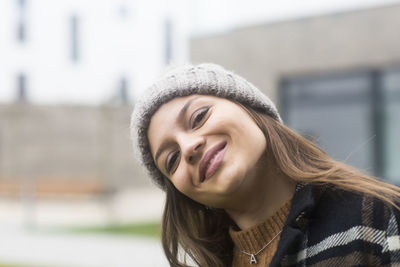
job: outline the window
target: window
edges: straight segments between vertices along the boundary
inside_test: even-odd
[[[23,73],[19,73],[17,77],[17,97],[16,95],[17,101],[21,102],[25,102],[27,100],[27,96],[26,79],[26,75]]]
[[[379,158],[381,135],[376,123],[376,76],[371,72],[337,74],[327,75],[312,75],[304,77],[285,79],[282,84],[282,102],[284,110],[283,115],[286,124],[304,136],[314,141],[326,152],[335,159],[346,162],[372,175],[382,175]]]
[[[70,33],[71,47],[70,51],[71,59],[72,61],[77,62],[79,59],[79,37],[78,39],[79,33],[79,19],[76,15],[72,15],[70,19]]]
[[[382,79],[384,94],[383,92],[384,110],[383,114],[384,140],[384,175],[391,183],[400,184],[400,108],[400,69],[396,70],[389,70],[385,72]]]
[[[170,19],[167,19],[165,22],[165,64],[169,64],[171,61],[173,55],[172,54],[172,31],[173,31],[172,27],[172,23]]]
[[[123,75],[120,79],[119,92],[119,98],[121,102],[121,104],[128,104],[129,100],[128,99],[128,81],[126,77],[124,76]]]
[[[22,43],[23,42],[26,40],[26,13],[25,15],[26,7],[26,0],[17,0],[18,4],[18,12],[17,31],[17,40]]]

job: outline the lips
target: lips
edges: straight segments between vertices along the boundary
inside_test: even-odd
[[[223,141],[214,146],[207,151],[202,158],[200,162],[199,169],[199,173],[200,181],[201,183],[213,175],[218,168],[222,161],[225,152],[224,148],[226,147],[227,142]]]

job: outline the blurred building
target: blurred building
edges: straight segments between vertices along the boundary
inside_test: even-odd
[[[129,133],[129,119],[135,97],[155,79],[168,63],[183,62],[188,58],[186,37],[187,31],[184,26],[185,4],[169,5],[170,1],[183,2],[179,0],[164,1],[160,0],[107,0],[99,2],[87,1],[14,0],[0,2],[0,195],[16,195],[25,190],[43,195],[66,194],[108,193],[116,189],[128,187],[137,188],[147,186],[148,182],[134,159]]]
[[[45,194],[98,193],[105,194],[124,187],[142,188],[150,184],[133,158],[129,135],[129,116],[136,89],[146,87],[169,61],[181,62],[186,60],[185,31],[178,28],[179,16],[160,1],[103,1],[94,7],[91,1],[39,1],[19,0],[0,2],[0,36],[5,37],[0,46],[0,121],[0,194],[17,194],[24,190]],[[245,27],[221,34],[192,38],[190,45],[190,57],[193,62],[215,62],[232,69],[247,78],[277,102],[286,124],[319,144],[332,156],[400,185],[400,119],[400,34],[400,4],[382,7]],[[45,102],[50,91],[49,99],[59,94],[67,100],[63,105],[33,104],[37,102]],[[87,106],[77,105],[82,93],[92,97],[92,103],[103,104]],[[109,98],[101,98],[99,92],[110,91]]]
[[[400,81],[400,15],[400,4],[380,7],[286,21],[240,28],[219,35],[195,37],[191,41],[191,59],[195,62],[215,62],[234,70],[252,82],[278,103],[286,124],[317,143],[333,157],[356,166],[371,174],[384,178],[395,184],[400,184]]]
[[[71,103],[100,104],[120,90],[127,91],[128,100],[132,100],[157,77],[169,62],[185,62],[188,57],[187,29],[185,27],[186,6],[183,0],[105,0],[95,3],[90,0],[75,1],[63,0],[54,1],[46,0],[14,0],[0,2],[0,102],[9,102],[21,97],[27,98],[34,103]],[[169,5],[175,1],[180,4]]]
[[[20,103],[18,104],[0,104],[0,194],[19,194],[22,186],[29,186],[34,188],[37,193],[42,195],[59,194],[102,194],[126,187],[142,188],[148,185],[140,167],[134,159],[129,133],[129,121],[131,106],[102,106],[98,107],[78,106],[43,106]]]

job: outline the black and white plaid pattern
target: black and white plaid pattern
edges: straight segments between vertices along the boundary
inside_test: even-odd
[[[297,187],[295,195],[292,201],[292,207],[283,230],[276,254],[272,260],[270,266],[395,266],[400,266],[400,237],[399,232],[400,212],[394,208],[375,198],[339,189],[332,186],[310,185],[304,185]]]

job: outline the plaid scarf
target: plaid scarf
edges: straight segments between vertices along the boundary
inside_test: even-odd
[[[363,194],[346,191],[327,185],[300,184],[296,189],[292,202],[292,206],[283,230],[277,250],[269,266],[400,266],[400,239],[399,232],[400,212],[394,208],[384,203],[380,200]]]

